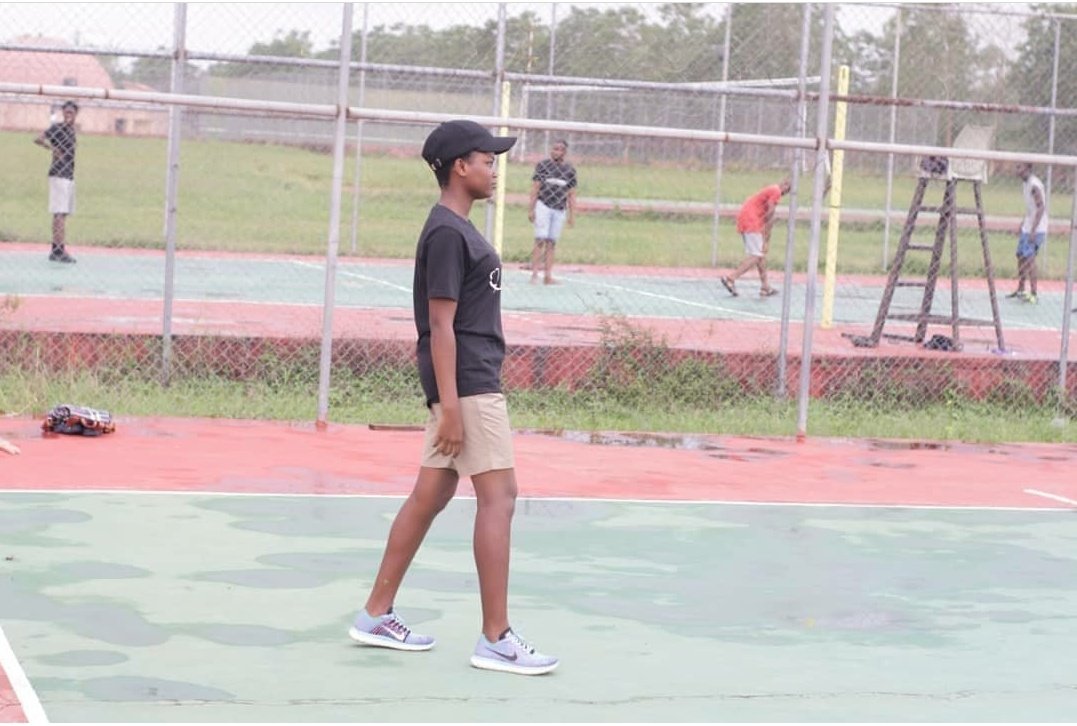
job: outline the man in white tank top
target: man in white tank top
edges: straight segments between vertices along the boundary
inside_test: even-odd
[[[1019,299],[1035,304],[1037,300],[1037,282],[1036,257],[1045,240],[1048,227],[1048,216],[1046,211],[1044,185],[1040,179],[1032,173],[1032,164],[1025,162],[1017,164],[1016,173],[1024,181],[1022,189],[1025,205],[1025,213],[1020,226],[1016,253],[1018,266],[1018,285],[1016,290],[1006,297]],[[1029,292],[1025,293],[1025,283],[1027,279],[1029,283]]]

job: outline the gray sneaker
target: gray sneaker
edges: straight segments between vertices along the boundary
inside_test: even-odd
[[[365,609],[360,610],[348,632],[350,637],[356,642],[367,645],[407,651],[422,651],[431,649],[435,643],[435,638],[413,632],[391,609],[387,614],[376,617],[369,615]]]
[[[472,667],[506,672],[523,675],[540,675],[553,671],[559,663],[558,658],[539,653],[509,628],[496,643],[492,643],[481,634],[470,661]]]

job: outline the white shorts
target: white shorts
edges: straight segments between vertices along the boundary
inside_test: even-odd
[[[49,176],[49,213],[54,214],[60,214],[69,215],[75,212],[76,193],[74,180]]]
[[[755,233],[747,232],[742,234],[743,242],[746,255],[761,257],[764,256],[763,249],[763,237],[762,233]]]
[[[559,210],[550,208],[540,201],[536,201],[534,229],[534,236],[536,240],[546,240],[556,243],[562,232],[567,214],[566,210]]]
[[[441,403],[435,403],[431,407],[425,431],[421,465],[430,468],[454,469],[460,476],[470,476],[500,469],[511,469],[515,467],[512,433],[504,395],[500,393],[486,393],[459,398],[464,437],[460,453],[455,458],[438,453],[434,447],[441,410]]]

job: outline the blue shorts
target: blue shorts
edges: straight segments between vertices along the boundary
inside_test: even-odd
[[[1019,238],[1016,254],[1019,258],[1035,257],[1045,240],[1046,234],[1042,232],[1032,235],[1026,232],[1021,232]]]

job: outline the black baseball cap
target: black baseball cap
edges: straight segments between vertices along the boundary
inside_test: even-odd
[[[516,137],[495,137],[484,127],[474,121],[458,119],[445,122],[436,127],[427,137],[422,150],[422,157],[435,171],[453,160],[474,151],[500,154],[509,150],[516,142]]]

